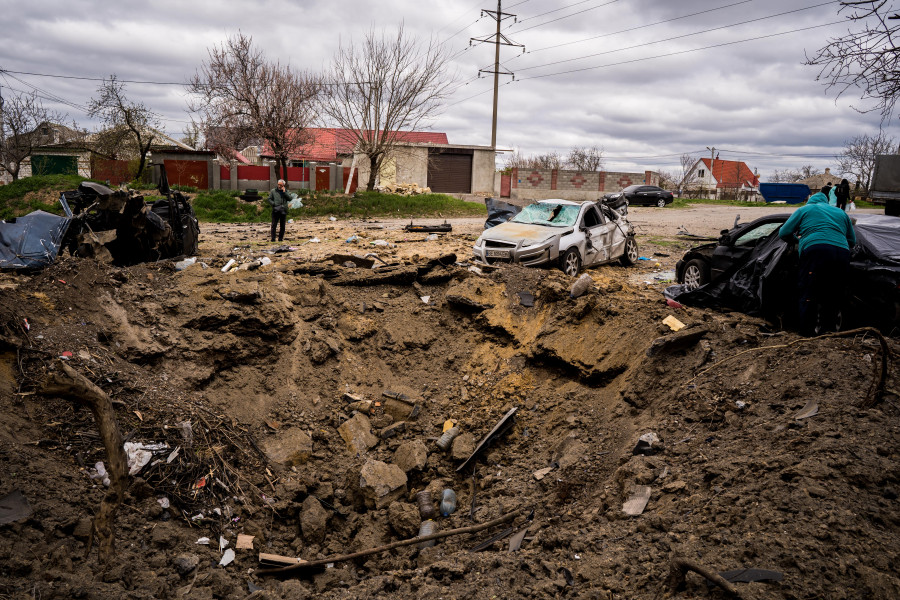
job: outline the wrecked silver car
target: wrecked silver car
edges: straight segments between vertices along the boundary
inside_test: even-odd
[[[477,259],[487,264],[517,263],[529,266],[556,264],[568,275],[575,276],[581,268],[619,260],[625,266],[633,265],[638,259],[638,250],[632,225],[624,215],[602,202],[576,202],[565,200],[554,199],[539,201],[526,207],[509,221],[486,230],[477,240],[473,249]]]

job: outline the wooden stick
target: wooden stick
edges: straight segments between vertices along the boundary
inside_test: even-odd
[[[57,370],[50,375],[39,391],[43,395],[64,397],[89,408],[93,414],[103,441],[109,463],[110,486],[94,519],[94,528],[100,540],[98,549],[100,562],[109,565],[114,557],[114,523],[116,511],[123,500],[127,479],[127,461],[123,446],[123,440],[110,399],[106,393],[63,361],[59,360],[55,362]]]
[[[671,568],[668,582],[671,588],[675,591],[679,591],[683,589],[685,585],[685,576],[688,571],[692,571],[700,575],[721,588],[732,597],[739,598],[739,594],[732,584],[716,573],[697,563],[681,557],[672,557],[671,562]]]
[[[262,575],[289,573],[300,570],[324,566],[330,563],[342,562],[387,551],[396,548],[456,535],[477,532],[508,521],[513,519],[523,511],[524,506],[491,521],[477,525],[459,528],[424,536],[419,536],[409,539],[395,542],[382,546],[349,554],[336,556],[318,560],[310,561],[275,569],[258,570],[255,574]]]

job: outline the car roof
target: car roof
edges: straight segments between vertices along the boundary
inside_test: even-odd
[[[586,203],[590,203],[595,202],[587,200],[581,201],[574,201],[562,199],[543,199],[545,200],[540,200],[536,203],[545,204],[552,204],[573,205],[580,206]]]

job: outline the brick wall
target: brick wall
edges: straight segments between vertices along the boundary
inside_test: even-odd
[[[659,173],[648,171],[638,173],[601,171],[602,172],[583,172],[571,170],[527,169],[513,169],[511,188],[511,197],[517,199],[540,199],[557,198],[573,200],[595,200],[605,194],[619,191],[631,185],[640,184],[659,185]]]

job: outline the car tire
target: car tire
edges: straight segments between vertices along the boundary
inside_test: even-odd
[[[624,252],[620,260],[621,264],[624,266],[633,266],[639,259],[639,255],[638,246],[634,237],[635,236],[627,236],[626,238]]]
[[[666,206],[666,202],[665,198],[660,197],[657,201],[656,205],[660,208],[664,208]]]
[[[560,258],[559,268],[566,274],[573,277],[577,275],[581,268],[582,261],[577,248],[569,248]]]
[[[705,261],[696,258],[689,261],[685,266],[682,278],[687,290],[694,290],[708,283],[710,279],[709,267]]]

